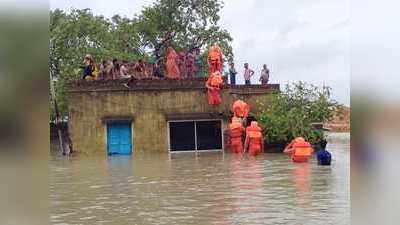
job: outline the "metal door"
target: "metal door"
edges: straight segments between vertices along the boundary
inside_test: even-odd
[[[131,124],[129,123],[113,123],[107,125],[107,151],[109,155],[114,154],[118,154],[127,155],[131,154],[132,149],[132,145]]]

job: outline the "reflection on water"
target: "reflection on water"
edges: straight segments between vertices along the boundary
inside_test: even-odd
[[[166,155],[168,154],[121,156],[88,156],[64,157],[54,154],[50,163],[51,171],[50,175],[51,223],[56,224],[322,224],[349,224],[349,134],[332,134],[329,139],[328,149],[333,152],[333,161],[330,167],[317,165],[316,159],[312,159],[309,164],[293,164],[288,157],[282,154],[264,154],[254,157],[217,153],[202,153],[197,155],[190,153]]]

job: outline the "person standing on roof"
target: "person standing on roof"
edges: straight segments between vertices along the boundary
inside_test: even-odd
[[[269,72],[270,74],[269,68],[268,70],[266,63],[265,65],[264,63],[263,68],[261,71],[260,79],[259,79],[262,85],[267,85],[269,81],[269,75],[270,77]]]
[[[254,71],[251,69],[249,67],[248,63],[245,63],[244,66],[244,75],[245,83],[246,85],[250,85],[251,83],[250,81],[252,76],[254,75]]]
[[[231,85],[235,85],[236,83],[236,76],[237,72],[234,66],[234,63],[233,62],[231,63],[230,64],[229,72],[230,76],[230,83]]]
[[[223,54],[221,49],[217,43],[215,43],[210,47],[208,55],[208,61],[210,68],[210,74],[215,73],[213,72],[219,71],[221,74],[222,72],[222,66],[223,62],[222,57],[223,59]]]

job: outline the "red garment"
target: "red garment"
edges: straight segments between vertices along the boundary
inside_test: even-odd
[[[222,85],[223,80],[222,79],[221,75],[217,74],[211,74],[208,79],[206,83],[207,88],[208,88],[207,92],[208,98],[208,104],[213,105],[218,105],[222,103],[222,98],[221,100],[220,92]]]
[[[242,141],[243,127],[240,123],[236,122],[232,122],[229,126],[230,127],[231,145],[231,151],[234,153],[243,153],[243,145]]]
[[[175,51],[172,47],[168,47],[167,51],[166,70],[166,77],[175,79],[180,78],[180,72],[177,64],[176,61],[178,57],[178,56]]]
[[[213,73],[217,71],[220,72],[222,72],[222,64],[220,60],[209,60],[210,68],[210,73]]]

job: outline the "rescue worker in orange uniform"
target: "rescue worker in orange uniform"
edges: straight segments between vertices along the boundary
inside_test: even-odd
[[[292,156],[292,161],[300,163],[304,162],[308,162],[308,161],[314,150],[309,142],[305,141],[305,139],[301,137],[296,137],[292,142],[288,144],[284,150],[284,153]]]
[[[207,93],[208,99],[208,103],[211,105],[219,105],[222,101],[220,94],[223,84],[223,81],[221,73],[217,71],[218,72],[212,73],[211,73],[206,83]]]
[[[222,58],[222,51],[218,44],[216,43],[215,43],[210,47],[208,55],[208,61],[210,69],[210,73],[213,73],[217,71],[222,72],[222,63],[223,65]]]
[[[258,125],[257,121],[252,121],[250,127],[249,125],[246,129],[245,150],[246,153],[247,148],[249,153],[249,154],[254,156],[262,152],[264,148],[264,143],[262,134],[262,130]]]
[[[231,150],[233,153],[237,153],[239,154],[243,153],[243,146],[242,137],[244,129],[240,120],[236,119],[237,118],[232,118],[232,123],[229,125],[231,142],[230,145]]]
[[[250,106],[245,102],[241,100],[236,100],[232,105],[232,110],[234,114],[235,117],[239,117],[244,119],[248,117],[248,114],[250,110]]]

